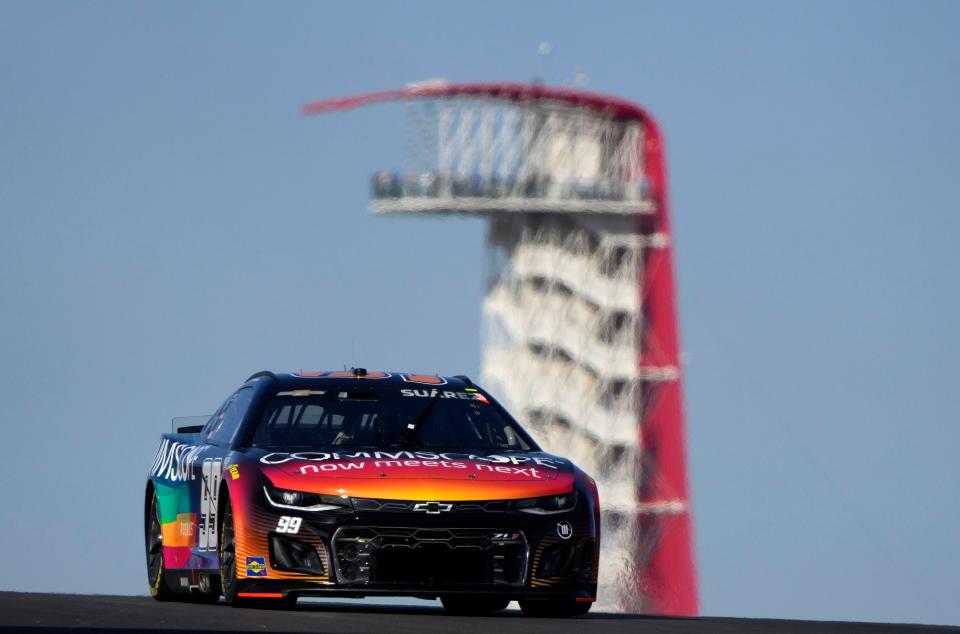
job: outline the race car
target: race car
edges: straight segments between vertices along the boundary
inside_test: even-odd
[[[217,601],[221,595],[232,606],[291,607],[302,596],[334,597],[403,596],[436,599],[450,612],[475,614],[502,610],[515,599],[526,616],[573,616],[587,613],[596,597],[600,536],[599,498],[594,480],[566,459],[546,453],[494,397],[466,377],[379,372],[357,368],[341,372],[255,373],[201,425],[178,425],[173,433],[163,434],[146,482],[144,516],[147,574],[151,595],[158,600]]]

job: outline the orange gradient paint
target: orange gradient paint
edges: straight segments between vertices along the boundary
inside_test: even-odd
[[[322,463],[328,468],[332,466],[364,463],[364,467],[331,471],[321,471],[319,462],[300,461],[264,468],[264,473],[277,488],[323,494],[368,498],[429,501],[483,501],[527,498],[567,493],[572,490],[574,479],[573,473],[541,466],[490,464],[473,461],[447,461],[462,464],[463,468],[403,466],[404,462],[421,462],[438,463],[441,461],[378,461],[370,459],[361,461],[330,461]],[[384,462],[399,462],[401,466],[383,466]]]

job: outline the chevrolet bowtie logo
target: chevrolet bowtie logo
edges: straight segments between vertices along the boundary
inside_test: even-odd
[[[416,511],[425,512],[429,514],[438,514],[442,512],[447,512],[452,510],[453,505],[449,503],[429,502],[422,503],[418,503],[414,505],[413,510]]]

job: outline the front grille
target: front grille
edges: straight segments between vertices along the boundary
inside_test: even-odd
[[[359,511],[398,512],[416,512],[425,510],[425,503],[418,501],[377,499],[369,498],[353,498],[352,501],[355,509]],[[480,513],[501,513],[509,510],[508,501],[498,500],[485,502],[457,502],[441,503],[445,509],[449,506],[448,512],[461,513],[465,512]]]
[[[349,527],[338,530],[333,539],[334,560],[339,583],[350,585],[385,584],[400,584],[434,588],[462,585],[518,586],[523,584],[527,565],[527,541],[522,532],[515,529],[411,528],[405,527]]]

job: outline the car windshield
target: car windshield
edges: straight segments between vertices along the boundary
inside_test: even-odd
[[[296,390],[279,392],[268,401],[251,441],[254,447],[297,447],[353,449],[460,449],[474,451],[530,451],[534,446],[525,432],[478,391],[446,391],[431,389],[410,389],[343,391],[338,387],[327,390]]]

